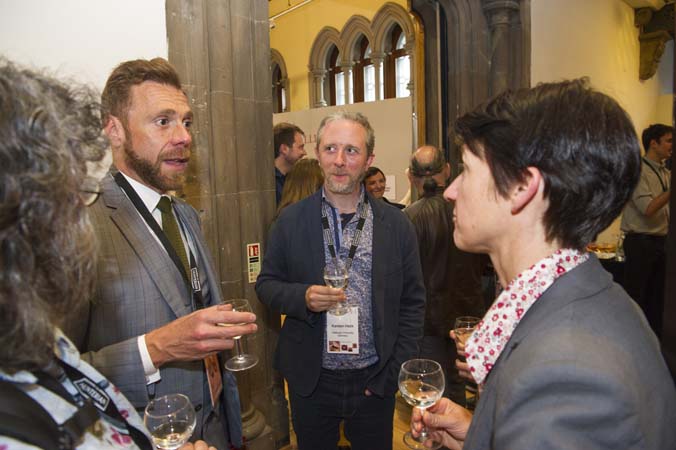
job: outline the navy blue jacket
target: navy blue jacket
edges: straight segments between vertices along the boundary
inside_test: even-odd
[[[275,365],[293,389],[301,395],[310,395],[317,384],[321,368],[323,339],[327,313],[314,313],[306,308],[305,291],[312,285],[323,285],[324,252],[321,219],[322,190],[311,196],[286,208],[272,226],[264,251],[262,270],[257,280],[256,289],[259,300],[274,310],[287,315],[281,331],[275,356]],[[424,321],[425,293],[415,232],[408,218],[396,208],[369,197],[374,217],[373,229],[372,296],[374,336],[379,360],[367,384],[369,390],[379,396],[391,396],[397,389],[397,376],[402,362],[417,356]]]

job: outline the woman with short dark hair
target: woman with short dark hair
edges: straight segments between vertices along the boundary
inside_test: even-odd
[[[584,248],[618,216],[639,179],[640,151],[632,122],[615,100],[590,88],[585,80],[572,80],[502,94],[459,119],[455,128],[462,141],[463,171],[447,189],[444,196],[455,201],[453,237],[458,249],[489,254],[503,290],[463,347],[456,342],[468,361],[459,368],[480,385],[481,394],[474,415],[445,398],[425,412],[424,420],[435,438],[451,449],[652,449],[672,448],[676,438],[676,392],[656,339],[636,304]],[[415,435],[421,428],[421,413],[417,409],[411,417]]]

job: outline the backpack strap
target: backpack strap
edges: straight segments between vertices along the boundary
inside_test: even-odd
[[[57,450],[69,447],[61,446],[61,432],[58,425],[42,406],[31,397],[11,382],[4,380],[0,380],[0,396],[3,400],[0,404],[0,434],[10,437],[46,450]]]

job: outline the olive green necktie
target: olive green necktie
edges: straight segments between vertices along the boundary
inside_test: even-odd
[[[162,222],[162,228],[168,239],[182,263],[185,270],[186,275],[190,275],[190,269],[184,245],[176,219],[173,213],[171,198],[162,195],[157,207],[161,212]]]

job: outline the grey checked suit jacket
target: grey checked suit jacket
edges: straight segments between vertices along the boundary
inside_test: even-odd
[[[658,342],[638,307],[592,255],[589,260],[563,276],[550,287],[525,315],[488,377],[464,445],[464,450],[488,449],[527,450],[569,449],[574,450],[615,450],[623,449],[676,450],[676,393],[673,382],[660,353]]]
[[[74,313],[65,328],[82,353],[82,357],[95,367],[120,389],[136,408],[143,409],[149,400],[143,367],[137,344],[137,337],[191,312],[191,294],[179,271],[147,226],[131,202],[113,179],[115,168],[101,181],[102,195],[89,210],[99,245],[96,287],[94,297],[86,309]],[[194,361],[167,364],[161,368],[161,382],[154,384],[156,396],[179,392],[186,394],[197,408],[197,424],[194,436],[199,437],[204,423],[212,408],[202,361]],[[209,305],[221,302],[221,295],[217,277],[201,230],[197,212],[185,202],[176,200],[175,209],[180,221],[190,234],[197,249],[198,264],[202,281],[206,277],[210,294]],[[217,421],[230,429],[225,432],[218,431],[219,435],[230,433],[235,441],[241,432],[238,395],[233,375],[224,370],[224,389],[226,413],[219,411]]]

